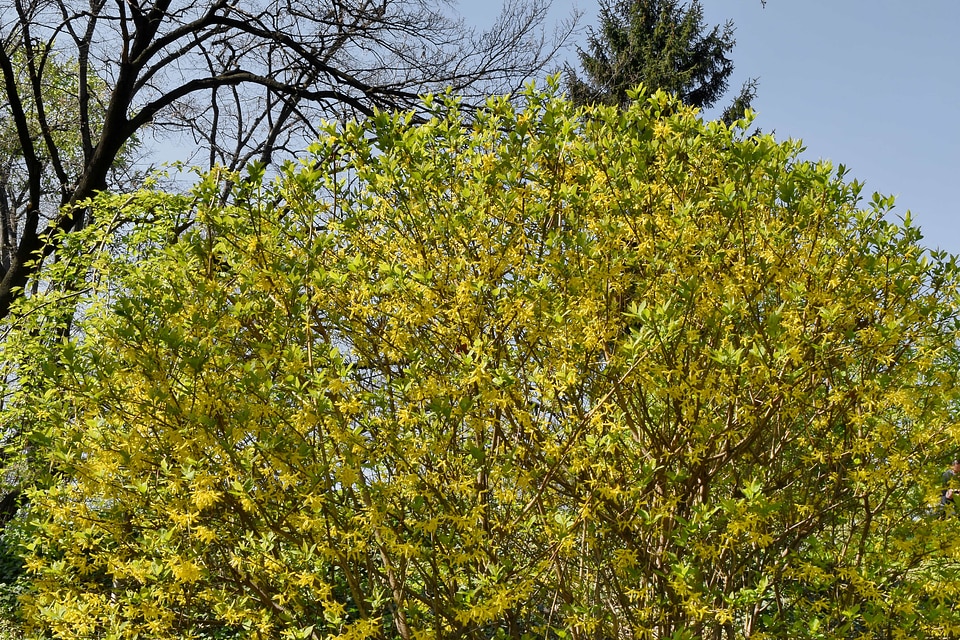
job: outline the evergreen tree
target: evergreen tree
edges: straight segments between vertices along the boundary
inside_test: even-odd
[[[590,31],[587,48],[578,51],[583,73],[581,77],[572,68],[567,68],[567,83],[571,98],[577,104],[626,104],[630,102],[627,92],[641,83],[650,94],[660,89],[674,93],[686,104],[706,109],[716,104],[726,91],[734,67],[729,55],[735,44],[732,21],[710,28],[704,22],[702,6],[698,0],[687,4],[673,0],[601,0],[599,29]],[[748,106],[755,94],[756,82],[750,79],[723,115],[724,120],[737,119]]]

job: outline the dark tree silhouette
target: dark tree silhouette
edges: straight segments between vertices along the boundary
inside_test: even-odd
[[[735,44],[733,22],[710,27],[704,23],[702,5],[696,0],[688,5],[677,0],[601,0],[599,29],[590,31],[587,47],[578,51],[583,75],[567,67],[567,85],[572,99],[579,104],[603,103],[624,105],[631,101],[627,93],[642,83],[649,93],[661,89],[675,94],[686,104],[703,108],[713,107],[727,91],[729,77],[735,68],[729,56]],[[724,119],[735,119],[747,108],[755,94],[756,83],[752,80],[747,82],[724,114]]]
[[[449,88],[469,99],[493,91],[511,91],[542,69],[564,38],[544,38],[543,26],[550,0],[510,0],[494,27],[479,34],[451,16],[446,2],[425,0],[152,0],[0,0],[0,110],[10,137],[4,166],[7,197],[1,198],[3,259],[0,263],[0,317],[4,317],[44,257],[57,250],[59,232],[82,228],[87,214],[81,203],[111,184],[111,171],[131,158],[124,155],[145,131],[186,137],[203,163],[238,168],[253,160],[269,163],[279,154],[287,156],[313,135],[317,122],[413,105],[423,92]],[[52,76],[62,79],[65,64],[74,69],[70,87],[49,91]],[[63,136],[64,122],[73,136]]]

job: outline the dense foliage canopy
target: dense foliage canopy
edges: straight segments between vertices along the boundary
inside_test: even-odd
[[[70,235],[59,260],[44,271],[46,292],[22,301],[4,349],[18,379],[3,416],[29,436],[27,451],[48,461],[49,477],[38,478],[22,528],[32,586],[23,609],[33,629],[62,637],[520,638],[939,637],[960,627],[957,521],[936,516],[939,473],[955,440],[957,273],[952,257],[924,254],[917,229],[885,220],[891,202],[878,196],[862,209],[858,186],[827,164],[799,160],[799,145],[708,122],[661,92],[628,107],[578,110],[562,98],[531,91],[522,110],[499,98],[469,118],[443,99],[427,101],[434,119],[413,127],[409,115],[380,113],[364,123],[329,127],[304,160],[269,182],[255,167],[246,175],[211,172],[189,196],[147,191],[97,200],[98,225]],[[43,340],[70,319],[70,339]]]

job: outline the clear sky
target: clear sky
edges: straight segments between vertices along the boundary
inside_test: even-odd
[[[738,88],[749,76],[759,79],[756,126],[781,138],[800,138],[805,142],[807,159],[823,158],[850,168],[850,177],[863,181],[865,198],[875,191],[897,196],[896,215],[910,210],[914,223],[920,225],[926,246],[960,254],[960,208],[957,204],[960,187],[960,127],[956,123],[960,102],[960,3],[956,0],[927,0],[921,4],[895,0],[768,0],[764,9],[759,0],[701,0],[709,24],[734,20],[737,44],[732,56],[736,67],[730,88]],[[492,20],[503,4],[500,0],[460,0],[459,9],[467,22],[481,26]],[[576,8],[583,12],[581,25],[596,25],[597,2],[588,0],[553,0],[552,20],[561,20]],[[584,43],[584,33],[575,42]]]

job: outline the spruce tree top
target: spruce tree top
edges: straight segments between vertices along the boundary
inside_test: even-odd
[[[587,48],[578,50],[583,72],[582,76],[567,68],[567,84],[571,99],[578,104],[614,104],[625,105],[630,102],[627,92],[642,83],[650,93],[660,89],[676,94],[686,104],[702,108],[714,106],[726,90],[733,67],[729,54],[735,45],[733,22],[708,28],[704,23],[702,5],[696,0],[688,4],[672,0],[601,0],[599,29],[590,31]],[[748,105],[753,93],[753,83],[749,82],[737,101]]]

